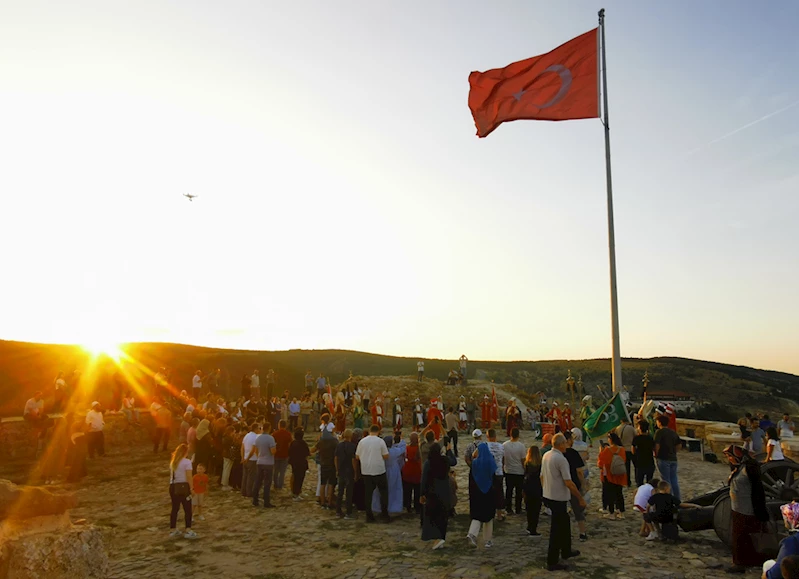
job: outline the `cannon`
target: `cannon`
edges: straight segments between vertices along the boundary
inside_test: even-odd
[[[725,486],[714,491],[684,502],[696,504],[701,508],[681,509],[678,515],[678,524],[683,531],[689,532],[713,529],[721,541],[729,547],[731,543],[731,503],[729,487]],[[799,497],[799,463],[788,460],[767,462],[761,465],[761,473],[770,520],[777,522],[777,530],[782,528],[782,517],[778,507]]]

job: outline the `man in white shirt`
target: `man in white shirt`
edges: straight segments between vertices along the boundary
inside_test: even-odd
[[[543,500],[546,506],[551,510],[552,516],[547,562],[548,569],[552,571],[569,569],[568,565],[558,562],[561,556],[565,559],[577,556],[580,552],[571,548],[570,520],[567,509],[571,496],[576,497],[580,506],[586,507],[585,501],[571,478],[569,464],[563,453],[567,447],[567,442],[563,434],[559,433],[552,438],[552,449],[544,454],[542,459],[541,478],[543,489]]]
[[[99,402],[96,401],[91,404],[91,409],[87,412],[85,421],[88,426],[88,432],[86,433],[88,454],[89,458],[94,458],[95,450],[100,457],[105,455],[104,448],[104,435],[103,431],[104,425],[104,419]]]
[[[49,425],[49,417],[44,412],[44,402],[41,391],[37,391],[32,398],[27,401],[24,408],[23,419],[31,424],[35,428],[41,428],[39,435],[40,438],[45,438]]]
[[[519,428],[515,427],[511,429],[511,440],[507,441],[503,443],[504,451],[503,455],[506,491],[505,496],[505,503],[508,514],[514,513],[514,505],[517,516],[521,514],[522,493],[524,482],[524,461],[526,457],[526,446],[519,441]],[[512,502],[515,497],[515,503]]]
[[[356,449],[356,458],[361,466],[361,473],[364,479],[365,487],[365,498],[367,521],[371,523],[375,522],[375,517],[371,510],[372,499],[375,488],[379,489],[381,509],[381,518],[386,522],[392,522],[388,513],[388,490],[385,461],[390,457],[385,441],[379,437],[380,427],[374,424],[370,428],[369,435],[361,440]]]
[[[424,362],[420,360],[417,364],[417,380],[418,382],[422,382],[424,373]]]
[[[201,396],[202,390],[202,374],[200,370],[197,370],[195,374],[192,379],[193,396],[199,400]]]
[[[250,378],[250,385],[252,394],[257,394],[260,398],[260,383],[259,370],[255,369],[253,373]]]
[[[260,424],[254,422],[251,426],[249,431],[244,437],[242,441],[241,452],[241,461],[243,466],[241,492],[242,496],[247,497],[252,497],[257,473],[257,455],[251,456],[253,447],[258,436],[262,432],[262,428]]]

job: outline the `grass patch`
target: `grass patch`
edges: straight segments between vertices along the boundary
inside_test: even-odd
[[[618,570],[611,566],[599,564],[588,569],[582,570],[581,569],[580,576],[590,579],[612,579],[617,576]]]

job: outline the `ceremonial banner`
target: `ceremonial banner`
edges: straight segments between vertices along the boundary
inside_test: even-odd
[[[626,417],[626,410],[620,396],[617,392],[613,397],[590,416],[586,421],[583,427],[592,439],[598,438],[606,434],[621,424],[622,418]]]
[[[598,58],[598,29],[594,29],[571,40],[548,53],[511,64],[503,68],[480,72],[472,72],[469,77],[470,89],[468,101],[475,123],[478,137],[485,137],[504,122],[527,119],[556,121],[599,117]]]

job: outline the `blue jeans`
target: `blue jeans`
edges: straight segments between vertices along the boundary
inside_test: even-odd
[[[274,468],[274,489],[282,489],[284,485],[285,478],[285,474],[287,469],[288,463],[288,458],[282,459],[277,459],[276,457]]]
[[[252,503],[255,507],[259,505],[259,494],[261,486],[263,486],[263,496],[264,506],[269,505],[271,496],[270,493],[273,477],[274,465],[259,465],[257,467],[257,473],[252,493],[253,499]]]
[[[678,465],[677,461],[673,461],[658,459],[657,461],[659,470],[664,480],[666,480],[671,486],[671,494],[679,500],[681,499],[678,477]]]

